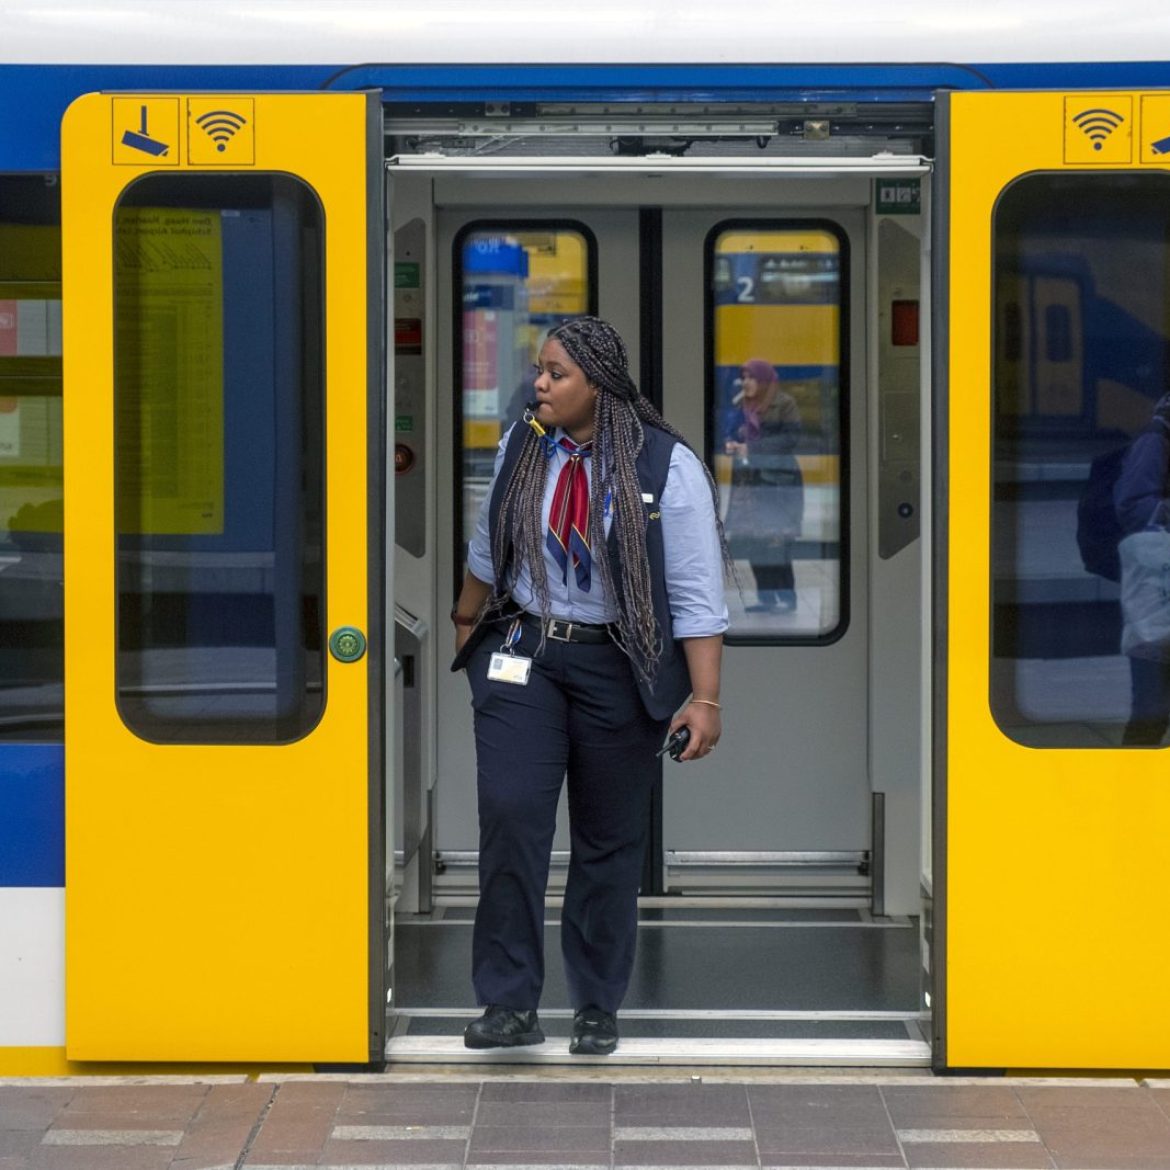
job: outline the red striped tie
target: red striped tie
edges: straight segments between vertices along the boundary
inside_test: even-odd
[[[558,442],[571,455],[560,470],[549,514],[549,529],[546,539],[547,547],[562,570],[562,580],[567,583],[568,567],[571,558],[579,590],[589,592],[591,585],[591,558],[589,542],[589,486],[583,460],[591,454],[591,443],[576,445],[563,436]]]

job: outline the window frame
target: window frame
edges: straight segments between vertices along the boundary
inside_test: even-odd
[[[1015,687],[1007,694],[997,685],[996,646],[998,635],[996,581],[995,551],[998,528],[996,520],[998,452],[1001,436],[997,410],[1000,395],[997,368],[1002,329],[999,322],[997,294],[999,267],[998,227],[1004,200],[1022,185],[1036,179],[1093,180],[1125,179],[1131,183],[1151,177],[1164,184],[1170,196],[1170,173],[1163,169],[1132,169],[1112,168],[1099,170],[1075,169],[1038,169],[1017,175],[997,193],[992,210],[989,234],[989,344],[988,355],[989,391],[987,404],[989,444],[987,455],[988,488],[987,501],[987,602],[988,606],[987,695],[988,712],[998,732],[1013,744],[1034,751],[1105,751],[1170,747],[1170,736],[1158,745],[1099,742],[1040,743],[1022,737],[1030,729],[1052,725],[1052,721],[1029,719],[1022,710]],[[1070,720],[1055,726],[1113,728],[1123,732],[1127,722],[1113,723],[1100,720]],[[1048,437],[1042,421],[1031,430],[1022,426],[1017,433],[1002,436],[1015,444],[1029,436]],[[1167,280],[1170,285],[1170,235],[1167,240]],[[1004,656],[1003,661],[1015,663],[1025,659]],[[1130,443],[1141,431],[1128,436],[1125,442]],[[1126,659],[1118,645],[1117,655]],[[1079,485],[1082,492],[1088,478]],[[1120,610],[1120,583],[1117,604]]]
[[[599,259],[596,235],[585,222],[572,218],[486,217],[468,221],[458,229],[452,242],[452,337],[453,341],[452,382],[458,393],[453,395],[452,463],[453,491],[452,605],[457,602],[466,569],[466,546],[464,496],[464,420],[463,269],[462,258],[466,238],[474,233],[488,231],[504,232],[569,231],[577,233],[585,242],[587,291],[586,295],[587,315],[597,315],[599,298]]]
[[[852,299],[850,238],[845,226],[826,217],[736,217],[722,219],[710,227],[704,240],[703,271],[704,356],[703,459],[715,477],[714,457],[716,396],[715,305],[714,274],[717,242],[722,235],[738,231],[778,232],[791,231],[824,231],[836,238],[838,249],[838,419],[839,499],[838,527],[839,605],[838,621],[830,630],[816,634],[736,633],[730,626],[722,638],[727,645],[742,646],[826,647],[844,638],[851,624],[851,562],[852,552],[851,507],[852,459],[850,399],[851,381],[851,317]]]
[[[177,723],[172,717],[161,723],[174,729],[173,735],[154,734],[127,715],[119,682],[122,651],[121,578],[117,508],[120,463],[123,457],[117,438],[117,416],[119,401],[119,363],[116,325],[118,308],[116,251],[112,265],[113,289],[111,430],[115,437],[113,457],[115,521],[110,536],[113,546],[114,645],[113,679],[115,708],[124,727],[139,740],[163,746],[282,747],[302,741],[312,734],[324,718],[329,705],[328,590],[328,406],[329,400],[327,347],[328,327],[327,276],[328,259],[327,216],[319,191],[302,175],[279,170],[225,170],[221,172],[148,172],[123,187],[111,211],[109,245],[116,250],[117,217],[121,208],[136,206],[133,196],[142,186],[161,181],[164,189],[194,178],[196,186],[213,189],[216,182],[230,178],[267,182],[270,199],[274,181],[282,180],[295,184],[307,205],[312,205],[320,231],[312,287],[303,282],[299,305],[298,330],[304,344],[306,312],[315,303],[318,309],[316,344],[317,380],[319,384],[320,431],[316,436],[303,435],[301,469],[306,466],[304,455],[314,443],[319,467],[320,544],[319,557],[320,584],[319,601],[320,645],[312,648],[320,661],[320,702],[310,718],[301,720],[294,735],[238,739],[223,732],[232,725],[221,722],[204,730],[206,721],[197,719]],[[225,385],[224,447],[225,505],[228,485],[226,389]],[[194,206],[213,210],[208,197],[195,194]],[[279,406],[282,388],[274,384],[274,406]],[[302,637],[296,646],[303,654],[309,651]],[[223,359],[227,370],[228,355],[225,348]],[[302,535],[302,554],[306,543]]]

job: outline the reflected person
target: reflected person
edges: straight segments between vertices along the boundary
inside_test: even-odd
[[[791,545],[799,535],[803,519],[803,483],[800,467],[793,453],[801,433],[801,418],[795,398],[782,389],[773,366],[764,359],[750,359],[741,369],[741,388],[732,401],[733,410],[724,451],[732,457],[731,490],[725,525],[733,558],[749,561],[756,584],[758,603],[746,606],[747,612],[778,612],[795,610],[797,602]]]
[[[1165,394],[1156,404],[1151,422],[1134,438],[1126,452],[1113,492],[1114,505],[1123,537],[1140,532],[1147,527],[1170,495],[1170,394]],[[1131,680],[1131,713],[1123,735],[1123,746],[1158,746],[1170,725],[1170,663],[1165,656],[1150,657],[1135,651],[1128,654]]]

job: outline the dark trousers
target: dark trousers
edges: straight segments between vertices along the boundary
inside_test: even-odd
[[[655,756],[669,724],[646,715],[627,658],[615,645],[547,641],[525,687],[486,678],[490,655],[500,646],[501,636],[490,635],[474,653],[467,667],[472,690],[477,756],[480,839],[480,896],[473,936],[473,983],[479,1005],[498,1004],[520,1010],[538,1007],[544,979],[543,933],[545,893],[560,789],[567,775],[571,836],[571,857],[562,916],[562,950],[572,1006],[617,1011],[629,982],[636,941],[638,889],[641,877],[651,788],[660,768]],[[526,627],[517,652],[532,657],[539,633]]]
[[[794,571],[791,561],[780,563],[763,563],[749,562],[762,600],[765,593],[773,593],[783,590],[793,590],[795,586]]]
[[[1123,746],[1156,746],[1160,744],[1170,724],[1170,662],[1130,656],[1131,686],[1131,715],[1123,736]]]

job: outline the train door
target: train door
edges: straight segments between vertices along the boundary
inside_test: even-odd
[[[923,1063],[929,1054],[920,1029],[921,607],[918,450],[920,269],[924,259],[921,164],[891,182],[915,197],[901,220],[878,207],[879,180],[861,170],[792,183],[774,175],[746,182],[721,174],[586,176],[483,176],[473,163],[453,173],[417,174],[391,166],[396,243],[428,239],[434,347],[433,544],[399,576],[399,606],[436,619],[432,785],[426,801],[430,855],[422,858],[413,833],[398,842],[409,865],[396,913],[400,982],[390,1059],[465,1059],[457,1034],[470,1013],[469,945],[477,882],[474,748],[466,680],[445,670],[452,648],[446,615],[463,570],[463,549],[485,494],[498,441],[530,395],[532,360],[547,327],[568,316],[594,311],[613,321],[628,340],[634,376],[714,469],[740,578],[727,589],[732,628],[726,653],[724,742],[711,760],[682,769],[666,763],[645,880],[638,964],[625,1010],[624,1060],[674,1060],[723,1036],[742,1059]],[[738,474],[727,453],[744,364],[767,362],[801,422],[782,461],[802,502],[778,542],[734,524]],[[570,1013],[556,956],[556,902],[567,862],[568,836],[563,821],[554,844],[543,1014],[550,1037],[567,1030]],[[765,604],[753,563],[751,537],[789,549],[795,604]],[[881,833],[881,795],[898,818],[892,833]],[[418,873],[430,859],[435,863],[424,898]],[[895,303],[910,322],[891,327]],[[514,1055],[557,1060],[558,1051]]]
[[[1170,98],[1165,92],[944,94],[940,102],[941,195],[937,245],[948,332],[936,339],[936,457],[944,468],[937,504],[935,767],[942,807],[935,853],[943,872],[935,1058],[940,1067],[1165,1068],[1170,1057],[1164,974],[1170,950],[1164,919],[1170,791],[1166,783],[1166,640],[1144,635],[1143,617],[1165,615],[1165,555],[1156,553],[1147,611],[1140,606],[1147,582],[1132,551],[1163,541],[1164,464],[1134,454],[1133,438],[1162,424],[1170,375],[1170,174]],[[1092,495],[1101,461],[1123,466],[1112,497],[1127,538],[1079,505]]]
[[[63,146],[66,421],[66,1042],[70,1060],[367,1062],[381,1060],[385,994],[383,816],[382,313],[381,111],[376,95],[160,94],[85,95],[65,115]]]
[[[665,414],[691,435],[704,435],[705,453],[721,485],[723,520],[738,579],[728,584],[724,682],[725,734],[716,757],[664,778],[663,818],[664,887],[673,890],[803,894],[867,893],[872,811],[868,754],[869,616],[864,281],[866,259],[864,214],[857,208],[833,207],[830,219],[805,211],[779,220],[770,208],[735,208],[730,212],[668,208],[663,215],[662,383]]]

